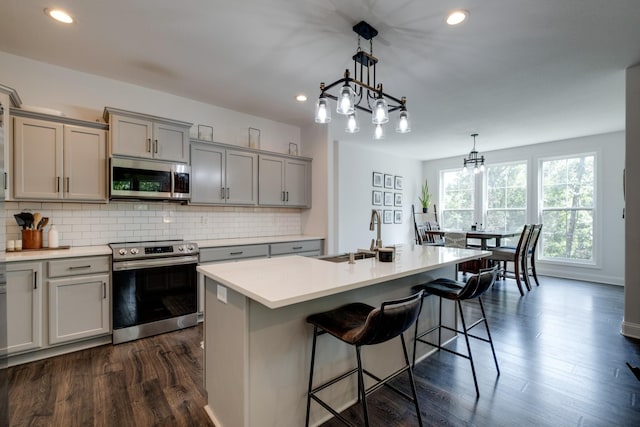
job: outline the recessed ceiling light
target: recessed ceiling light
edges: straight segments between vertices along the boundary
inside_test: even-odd
[[[44,10],[45,14],[50,17],[57,21],[68,24],[74,23],[74,19],[69,14],[62,10],[58,9],[51,9],[47,8],[45,9]]]
[[[307,101],[307,96],[303,94],[298,94],[295,99],[300,102],[304,102]]]
[[[446,20],[447,24],[452,26],[460,24],[468,19],[469,15],[469,12],[465,10],[456,10],[451,12],[447,15],[447,16]]]

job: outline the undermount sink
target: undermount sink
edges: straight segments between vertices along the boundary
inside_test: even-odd
[[[350,253],[344,253],[346,254],[332,255],[317,258],[324,261],[340,263],[341,262],[349,262]],[[354,254],[354,260],[358,260],[370,258],[374,258],[376,256],[375,252],[358,252]]]

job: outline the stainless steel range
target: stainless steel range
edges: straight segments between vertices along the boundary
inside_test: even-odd
[[[196,243],[177,240],[163,241],[119,243],[110,244],[113,260],[112,278],[113,300],[113,343],[116,344],[140,338],[196,325],[197,321],[197,281],[196,270],[199,250]]]

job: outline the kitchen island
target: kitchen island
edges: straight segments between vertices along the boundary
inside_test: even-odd
[[[491,252],[466,249],[405,245],[397,248],[393,263],[383,263],[373,258],[358,260],[354,264],[330,262],[322,259],[293,256],[200,266],[197,271],[205,277],[205,384],[208,394],[207,411],[217,427],[244,426],[293,426],[304,425],[311,346],[312,327],[304,321],[309,314],[328,310],[350,302],[364,302],[377,307],[382,301],[410,295],[412,286],[439,277],[454,277],[457,263],[488,256]],[[320,382],[352,368],[356,362],[353,348],[325,335],[318,342],[315,382]],[[398,342],[393,341],[363,349],[364,364],[374,373],[384,377],[403,363]],[[355,381],[344,381],[327,390],[326,400],[334,403],[336,408],[345,408],[356,402]],[[437,298],[426,298],[420,320],[422,328],[434,324],[437,318]],[[312,405],[311,423],[316,426],[331,416],[317,405]],[[443,323],[451,325],[455,324],[454,304],[443,304]],[[418,347],[418,357],[424,358],[428,349]]]

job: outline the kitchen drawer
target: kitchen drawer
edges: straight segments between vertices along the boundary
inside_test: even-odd
[[[224,261],[239,259],[266,257],[269,255],[269,246],[266,244],[261,244],[259,245],[253,245],[233,246],[213,248],[204,248],[200,249],[199,261],[201,264],[209,262]]]
[[[111,263],[109,256],[98,256],[96,257],[89,257],[73,258],[48,261],[48,278],[57,277],[81,275],[105,272],[109,272]]]
[[[322,240],[309,240],[307,241],[296,241],[280,243],[275,243],[271,244],[271,256],[283,255],[288,254],[296,254],[306,252],[310,252],[317,253],[317,255],[320,255],[322,248]]]

